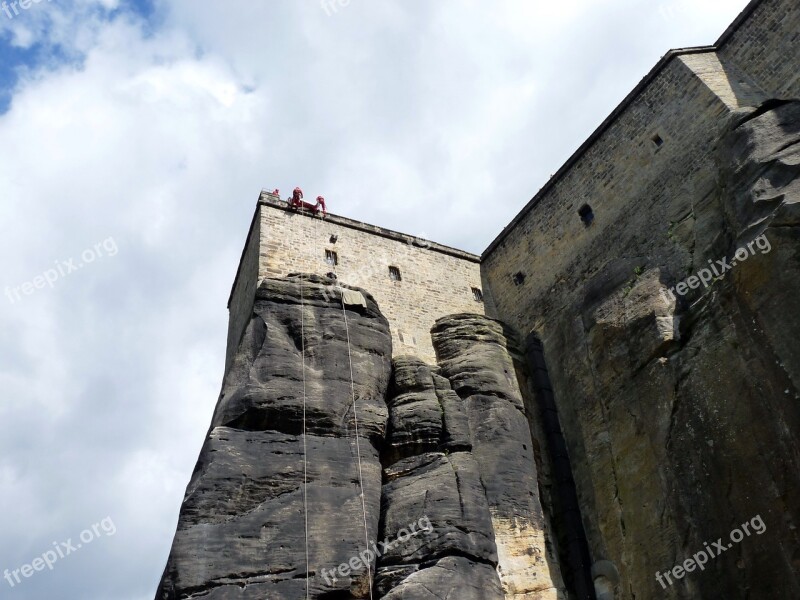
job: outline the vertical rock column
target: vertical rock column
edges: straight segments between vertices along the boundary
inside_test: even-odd
[[[385,465],[380,539],[388,544],[381,553],[376,582],[379,597],[385,600],[429,600],[450,598],[461,600],[504,600],[496,569],[497,555],[489,508],[475,459],[472,455],[468,420],[461,400],[452,390],[447,380],[431,372],[430,367],[416,357],[397,357],[394,361],[392,385],[387,403],[389,407],[389,429],[382,457]]]
[[[472,453],[477,463],[491,513],[499,560],[499,571],[506,598],[518,600],[554,600],[560,596],[550,572],[545,544],[545,522],[539,497],[537,476],[530,430],[511,358],[507,350],[507,342],[500,322],[478,315],[461,314],[448,316],[438,320],[432,331],[434,346],[442,374],[448,378],[454,391],[464,400],[471,431]]]
[[[369,294],[365,294],[367,307],[348,308],[349,344],[339,291],[317,276],[292,276],[282,279],[265,279],[258,288],[253,314],[228,373],[208,435],[182,505],[177,533],[156,600],[203,599],[299,600],[306,597],[307,577],[310,598],[369,599],[370,578],[364,566],[344,576],[332,571],[352,559],[378,538],[381,469],[377,448],[384,437],[387,411],[384,400],[391,369],[391,341],[388,323]],[[356,439],[349,357],[352,358],[359,435]],[[303,411],[304,386],[306,399],[306,456],[304,462]],[[308,523],[308,570],[306,566],[306,504]],[[363,505],[359,476],[363,475]],[[304,497],[304,479],[307,483],[307,504]]]

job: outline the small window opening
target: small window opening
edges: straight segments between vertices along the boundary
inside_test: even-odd
[[[335,244],[338,240],[338,236],[336,235],[331,235],[330,238],[330,242],[331,244]]]
[[[593,210],[590,205],[584,204],[578,211],[579,216],[586,227],[588,227],[593,222],[594,218]]]
[[[472,288],[471,288],[474,300],[477,302],[482,302],[483,300],[483,295],[481,289],[474,287]]]
[[[400,271],[398,267],[390,266],[389,269],[389,275],[391,280],[394,281],[401,281],[402,279]]]
[[[664,140],[663,139],[659,134],[655,134],[651,139],[656,148],[660,148],[664,144]]]
[[[514,284],[518,286],[523,284],[525,280],[526,276],[522,271],[515,273],[512,278],[514,283]]]
[[[338,256],[336,252],[331,250],[325,250],[325,262],[332,266],[338,266]]]

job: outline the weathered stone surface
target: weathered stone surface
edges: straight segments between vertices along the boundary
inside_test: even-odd
[[[381,597],[385,600],[448,600],[452,599],[465,600],[499,600],[504,598],[494,567],[459,556],[448,556],[437,561],[425,569],[406,575],[403,585]],[[448,590],[443,592],[438,590]]]
[[[384,462],[391,464],[402,458],[413,456],[438,449],[443,433],[443,410],[437,396],[430,368],[416,357],[398,357],[393,362],[392,384],[387,401],[389,412],[389,421],[387,439],[387,447],[384,451]]]
[[[414,563],[418,564],[449,555],[460,555],[495,566],[497,562],[497,555],[489,510],[475,460],[467,453],[460,452],[455,454],[429,453],[399,461],[385,471],[386,482],[383,491],[383,506],[381,540],[396,540],[399,532],[420,519],[429,520],[432,528],[430,533],[422,533],[394,546],[382,556],[380,566]]]
[[[800,388],[800,319],[791,316],[800,314],[800,281],[798,277],[798,242],[800,238],[800,101],[773,101],[751,113],[734,116],[734,124],[722,147],[721,164],[723,186],[721,195],[733,248],[750,248],[757,256],[739,263],[733,273],[737,296],[750,312],[754,314],[795,388]],[[752,245],[754,240],[762,235],[766,237],[767,245]]]
[[[479,315],[461,314],[439,319],[431,332],[441,371],[450,381],[455,392],[463,399],[471,430],[472,454],[477,462],[491,512],[499,559],[499,570],[506,598],[523,599],[556,599],[560,582],[557,566],[552,575],[545,541],[546,527],[538,494],[538,486],[531,434],[512,360],[507,349],[509,343],[499,322]]]
[[[350,357],[356,398],[360,399],[358,417],[360,435],[369,437],[376,442],[383,439],[387,413],[384,398],[390,372],[387,348],[391,351],[385,335],[388,325],[373,299],[368,294],[368,308],[364,311],[349,306],[346,312],[349,328],[349,344],[339,291],[324,278],[311,276],[301,288],[301,276],[283,279],[265,279],[259,288],[253,317],[226,379],[211,427],[225,424],[244,429],[272,429],[298,433],[302,428],[302,408],[303,360],[300,347],[301,338],[305,337],[305,385],[307,426],[309,433],[346,436],[353,433],[352,399]],[[306,308],[301,316],[300,303]]]
[[[489,508],[477,465],[470,452],[469,427],[462,400],[450,389],[447,380],[432,373],[430,367],[416,357],[399,357],[394,360],[391,393],[388,400],[390,424],[383,459],[385,464],[380,537],[391,544],[378,560],[376,586],[383,598],[400,599],[438,599],[453,598],[499,600],[503,598],[497,573],[497,553]],[[410,536],[402,534],[416,526],[418,530]]]
[[[730,131],[721,136],[716,152],[718,168],[710,188],[678,198],[664,211],[686,217],[669,229],[669,248],[665,251],[661,235],[634,246],[627,232],[644,230],[649,213],[625,215],[598,243],[598,249],[637,247],[638,253],[599,262],[583,285],[549,294],[549,307],[539,315],[543,341],[580,498],[592,559],[612,563],[620,575],[614,598],[742,598],[763,599],[800,597],[800,470],[798,360],[800,281],[798,199],[800,110],[797,101],[731,114]],[[758,247],[723,276],[674,300],[664,291],[723,257],[729,259],[763,233],[772,248]],[[664,588],[655,578],[721,538],[728,550]],[[731,532],[760,515],[767,531],[746,535],[738,544],[729,539]]]
[[[366,568],[345,577],[323,578],[322,569],[332,570],[356,556],[378,535],[381,474],[377,445],[384,436],[387,412],[384,401],[390,373],[391,342],[388,323],[367,293],[367,309],[346,310],[348,333],[338,290],[324,286],[320,278],[265,279],[258,288],[254,312],[228,373],[208,437],[186,494],[172,551],[156,600],[175,600],[188,598],[297,600],[306,596],[306,576],[309,575],[311,598],[368,598],[370,582]],[[304,373],[302,347],[305,351],[306,439],[306,465],[302,438]],[[304,468],[307,479],[309,571],[306,567]],[[367,532],[359,477],[363,476]],[[356,397],[358,437],[353,404],[353,391]],[[353,356],[353,389],[348,357]]]

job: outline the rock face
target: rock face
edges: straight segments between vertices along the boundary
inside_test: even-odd
[[[556,565],[552,573],[545,541],[546,527],[538,492],[538,484],[531,433],[513,362],[508,351],[509,342],[499,322],[478,315],[462,314],[439,319],[431,332],[441,371],[449,380],[458,396],[463,400],[470,427],[473,451],[488,502],[499,555],[499,569],[505,597],[511,599],[554,599],[558,597],[557,587],[561,587],[559,571]]]
[[[430,367],[415,357],[399,357],[394,360],[393,379],[389,401],[389,426],[385,454],[381,539],[398,540],[398,532],[421,519],[430,529],[399,543],[379,559],[377,586],[382,598],[397,600],[452,598],[467,600],[500,600],[504,599],[496,569],[498,559],[490,511],[478,466],[471,452],[469,424],[462,401],[453,393],[447,380],[432,373]]]
[[[213,420],[185,498],[172,551],[155,600],[187,600],[191,598],[297,600],[307,597],[328,600],[383,598],[387,600],[486,600],[558,598],[544,543],[545,525],[539,500],[530,431],[501,324],[477,315],[460,315],[437,322],[433,337],[442,368],[409,356],[392,359],[388,324],[370,295],[363,291],[366,306],[343,305],[342,292],[331,280],[312,276],[291,276],[284,279],[265,279],[258,288],[253,313],[227,374]]]
[[[776,356],[781,358],[781,369],[791,379],[794,389],[800,389],[800,320],[790,317],[800,313],[800,282],[797,277],[800,218],[800,101],[771,101],[753,112],[743,111],[732,118],[732,129],[724,141],[720,158],[723,187],[721,193],[728,231],[734,248],[747,248],[758,260],[747,259],[735,268],[733,280],[737,296],[744,305],[744,310],[759,316],[757,320]]]
[[[356,556],[378,535],[381,474],[378,447],[384,435],[387,416],[385,397],[390,375],[391,343],[388,324],[372,298],[365,293],[367,307],[350,307],[343,312],[340,292],[314,276],[264,280],[258,288],[254,312],[225,381],[211,428],[190,483],[182,509],[172,552],[156,600],[173,600],[190,598],[299,600],[306,597],[306,579],[311,598],[369,598],[370,571],[363,567],[346,576],[325,576],[323,569],[332,570]],[[306,465],[302,435],[304,386],[306,401]],[[308,508],[308,570],[306,566],[305,504]],[[353,388],[351,384],[350,355],[352,359]]]
[[[540,332],[578,487],[591,556],[620,577],[609,598],[800,598],[800,444],[800,370],[800,318],[800,245],[800,102],[772,102],[734,114],[717,148],[718,173],[702,196],[676,199],[685,206],[667,208],[675,214],[685,209],[687,216],[672,226],[669,252],[653,244],[652,254],[607,260],[573,297],[551,294]],[[682,296],[671,297],[667,290],[720,260],[727,260],[732,269]],[[726,549],[684,577],[658,580],[655,574],[670,571],[719,539]],[[641,226],[634,216],[618,225],[619,233]],[[620,239],[608,237],[601,242],[610,247],[622,247]]]

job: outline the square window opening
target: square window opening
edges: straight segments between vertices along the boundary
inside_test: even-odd
[[[655,134],[651,139],[651,140],[656,148],[660,148],[665,143],[663,139],[659,134]]]
[[[325,261],[328,265],[333,266],[338,266],[338,255],[335,251],[329,250],[325,250]]]
[[[389,275],[391,280],[394,281],[402,281],[401,273],[398,267],[393,266],[389,266]]]
[[[587,227],[593,222],[594,218],[594,214],[592,209],[590,205],[585,204],[577,211],[584,225]]]
[[[471,289],[473,296],[474,300],[477,302],[482,302],[483,300],[483,296],[482,291],[480,288],[472,287]]]

